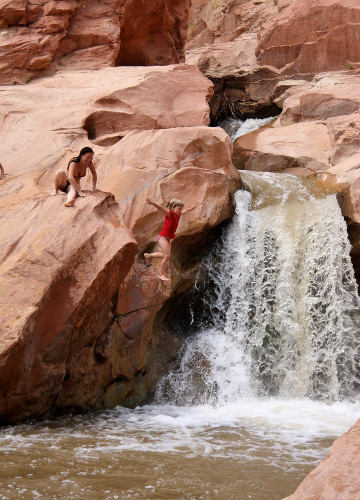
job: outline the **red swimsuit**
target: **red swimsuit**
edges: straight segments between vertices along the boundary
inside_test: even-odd
[[[178,215],[170,209],[169,212],[170,212],[170,216],[166,215],[165,218],[164,225],[162,230],[159,234],[159,237],[164,236],[168,238],[168,240],[174,239],[175,237],[175,232],[178,226],[180,218],[180,215]]]

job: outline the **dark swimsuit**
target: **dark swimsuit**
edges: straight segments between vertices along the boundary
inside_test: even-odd
[[[68,164],[66,173],[67,183],[65,187],[59,189],[62,191],[66,193],[67,193],[68,189],[71,184],[68,179],[68,175],[69,169],[71,163],[75,161],[74,160],[73,158]],[[87,168],[86,169],[84,175],[81,175],[75,177],[81,177],[79,178],[85,177]],[[77,195],[78,197],[78,192]]]

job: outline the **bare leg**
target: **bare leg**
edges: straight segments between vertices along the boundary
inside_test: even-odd
[[[56,173],[54,189],[53,193],[51,195],[53,196],[58,194],[58,190],[61,189],[65,189],[67,184],[67,181],[65,172],[63,169],[59,169]]]
[[[75,203],[75,199],[77,194],[77,192],[74,187],[70,185],[68,191],[66,203],[63,205],[66,207],[73,207]]]
[[[161,248],[163,255],[163,260],[161,261],[159,273],[159,279],[163,281],[170,281],[165,274],[166,267],[170,259],[171,244],[166,237],[161,237],[159,240],[159,244]]]
[[[147,265],[150,265],[150,262],[152,258],[163,258],[164,256],[165,255],[161,252],[155,252],[153,253],[144,253],[144,255]]]

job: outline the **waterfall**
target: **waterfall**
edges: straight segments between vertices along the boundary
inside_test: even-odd
[[[244,184],[251,192],[242,189],[236,193],[236,214],[218,242],[200,267],[195,292],[202,295],[204,313],[200,319],[201,328],[196,334],[189,337],[182,353],[179,369],[165,376],[158,387],[156,398],[161,403],[222,405],[237,402],[244,398],[258,398],[277,397],[285,399],[306,398],[329,402],[345,400],[356,401],[359,393],[359,356],[360,302],[351,261],[346,225],[334,194],[323,193],[308,181],[285,174],[256,173],[244,172],[241,176]],[[192,312],[195,322],[198,312],[195,306]]]
[[[275,116],[262,119],[250,118],[243,120],[236,118],[228,118],[219,123],[219,126],[225,130],[229,135],[232,141],[234,141],[239,137],[243,135],[248,134],[264,126],[269,124],[278,117]]]

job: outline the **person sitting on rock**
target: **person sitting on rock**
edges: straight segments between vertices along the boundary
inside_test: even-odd
[[[5,172],[3,167],[1,163],[0,164],[0,180],[5,180]]]
[[[89,147],[84,147],[80,152],[79,156],[72,158],[68,164],[66,174],[63,169],[59,169],[56,174],[55,181],[55,189],[52,195],[57,195],[59,190],[63,192],[67,193],[67,199],[64,205],[66,207],[73,207],[75,203],[75,198],[79,196],[84,198],[85,194],[81,192],[80,179],[86,175],[87,168],[91,169],[93,190],[97,189],[96,188],[97,177],[96,170],[92,162],[94,154],[94,151]]]
[[[153,205],[156,209],[165,214],[164,226],[157,239],[162,252],[146,253],[144,255],[147,265],[150,265],[151,258],[162,258],[159,273],[159,279],[163,281],[170,281],[165,274],[166,267],[170,259],[171,246],[171,242],[175,237],[175,233],[179,223],[180,216],[185,214],[191,211],[197,207],[196,204],[188,209],[183,209],[184,203],[180,200],[174,197],[167,205],[167,209],[147,198],[146,200],[148,204]]]

